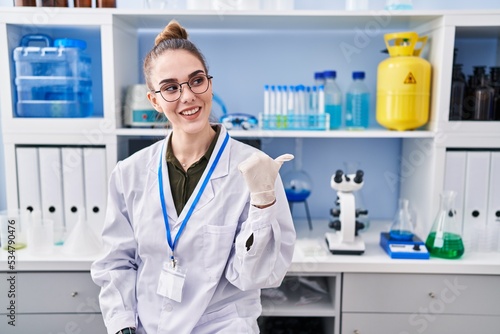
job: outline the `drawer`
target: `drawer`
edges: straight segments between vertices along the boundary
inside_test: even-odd
[[[500,316],[465,315],[432,315],[428,314],[424,315],[415,313],[411,314],[385,314],[363,313],[350,314],[345,312],[342,316],[342,334],[380,334],[384,333],[391,334],[408,334],[412,333],[439,334],[447,333],[460,334],[483,333],[497,333],[500,326]]]
[[[98,298],[100,288],[93,283],[89,272],[20,272],[16,273],[15,296],[16,313],[100,313]],[[10,285],[6,278],[0,281],[0,291],[9,291]],[[10,302],[7,292],[0,295],[0,305],[8,305]],[[9,274],[3,272],[2,277],[9,278]],[[5,314],[5,309],[0,312]]]
[[[101,314],[95,314],[16,314],[15,327],[8,324],[9,319],[2,315],[2,321],[0,321],[0,333],[19,334],[35,333],[52,334],[83,334],[87,333],[100,334],[107,332],[102,318]]]
[[[385,312],[408,313],[461,314],[492,315],[500,315],[500,276],[478,275],[448,275],[416,274],[364,274],[350,273],[343,276],[342,310],[346,312]]]

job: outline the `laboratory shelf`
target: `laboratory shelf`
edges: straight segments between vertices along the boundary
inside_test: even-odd
[[[107,125],[107,120],[100,117],[74,118],[28,118],[14,117],[6,120],[6,126],[4,129],[4,134],[8,134],[13,133],[17,134],[22,133],[52,133],[56,132],[60,134],[83,132],[87,129],[96,129],[103,133],[114,135],[114,131],[108,123]]]
[[[315,316],[322,317],[331,317],[335,315],[335,309],[330,299],[325,299],[309,304],[302,304],[295,302],[279,302],[266,297],[262,297],[262,316],[270,316],[303,317]]]
[[[301,131],[291,130],[230,130],[229,133],[233,138],[433,138],[436,134],[432,131],[393,131],[381,129],[370,129],[366,130],[351,130],[309,131],[305,130]],[[115,133],[118,136],[125,136],[132,137],[136,136],[153,137],[160,137],[168,134],[169,129],[159,128],[122,128],[116,130]]]
[[[436,12],[422,11],[408,12],[370,11],[354,12],[323,10],[264,11],[209,10],[197,11],[154,11],[146,10],[123,10],[117,11],[115,17],[124,23],[136,28],[151,29],[163,28],[168,16],[175,17],[190,29],[217,30],[237,29],[248,30],[293,30],[354,29],[369,22],[373,24],[379,22],[378,26],[389,26],[393,29],[406,29],[424,24],[440,18],[442,14]]]

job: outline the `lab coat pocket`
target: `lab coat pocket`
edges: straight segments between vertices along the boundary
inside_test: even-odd
[[[237,225],[221,226],[205,225],[203,231],[203,254],[205,269],[207,276],[210,280],[219,280],[228,260],[234,241],[234,237]]]

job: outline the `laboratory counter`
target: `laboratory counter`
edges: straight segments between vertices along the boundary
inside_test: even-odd
[[[404,273],[441,274],[463,274],[500,275],[500,252],[491,252],[483,253],[466,251],[460,259],[451,260],[434,258],[426,259],[391,259],[379,245],[380,232],[388,229],[389,223],[383,222],[372,222],[367,232],[360,233],[366,245],[366,249],[363,255],[334,255],[329,252],[324,237],[325,231],[330,231],[327,221],[313,221],[313,231],[309,231],[306,222],[296,222],[297,240],[293,261],[289,270],[289,274],[296,274],[323,275],[331,273]],[[88,271],[92,262],[99,255],[75,257],[63,254],[57,247],[52,254],[44,255],[32,254],[28,248],[15,251],[15,271]],[[2,264],[0,271],[9,271],[8,264],[8,252],[3,249],[0,253],[0,260]]]

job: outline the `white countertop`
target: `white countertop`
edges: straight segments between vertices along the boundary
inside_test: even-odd
[[[350,272],[369,273],[420,273],[443,274],[473,274],[500,275],[500,252],[477,253],[465,251],[464,255],[459,259],[451,260],[432,258],[428,260],[413,260],[391,259],[379,245],[379,233],[388,227],[388,223],[378,222],[371,222],[370,227],[367,232],[359,233],[367,245],[364,255],[334,255],[329,252],[323,235],[327,231],[333,231],[328,228],[328,222],[314,221],[314,231],[308,232],[306,222],[296,222],[296,227],[298,236],[293,260],[289,273],[296,274],[323,275],[330,273]],[[15,253],[15,271],[89,271],[91,264],[98,254],[77,257],[63,254],[57,246],[51,255],[39,255],[31,253],[29,248],[20,250]],[[9,271],[7,262],[9,254],[4,250],[0,250],[0,271]]]
[[[500,252],[465,252],[461,258],[452,260],[435,258],[425,259],[393,259],[389,257],[379,244],[381,231],[389,231],[390,223],[384,222],[371,222],[368,231],[359,233],[367,247],[363,255],[333,255],[328,249],[324,236],[324,232],[333,232],[328,227],[328,221],[322,222],[313,222],[313,232],[307,231],[307,222],[300,222],[296,228],[298,237],[293,260],[289,273],[313,273],[322,274],[335,272],[384,273],[416,273],[439,274],[473,274],[500,275]]]

